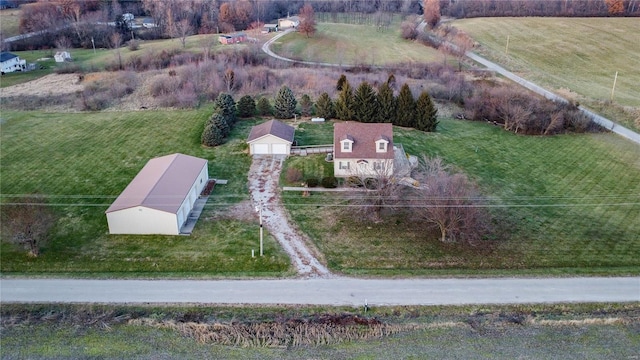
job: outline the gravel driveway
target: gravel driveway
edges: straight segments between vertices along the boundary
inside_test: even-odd
[[[280,202],[278,184],[284,156],[258,156],[254,155],[248,176],[250,192],[253,206],[258,206],[262,204],[263,225],[277,240],[290,257],[295,268],[301,277],[331,277],[331,273],[316,257],[313,252],[307,245],[310,241],[307,237],[292,225]]]

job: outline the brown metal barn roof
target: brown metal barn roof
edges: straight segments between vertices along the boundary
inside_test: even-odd
[[[247,142],[250,142],[260,138],[266,135],[272,135],[293,143],[295,130],[293,127],[276,120],[271,120],[264,123],[257,125],[252,128],[248,138]]]
[[[176,214],[204,166],[207,166],[207,160],[183,154],[173,154],[152,159],[148,162],[106,211],[107,213],[137,206],[142,206]]]
[[[334,124],[334,158],[339,159],[351,158],[368,159],[394,159],[393,140],[393,131],[392,124],[388,123],[364,123],[349,121],[341,123]],[[376,140],[384,139],[390,143],[387,146],[387,151],[380,153],[376,152]],[[340,141],[346,139],[353,140],[352,152],[343,152]]]

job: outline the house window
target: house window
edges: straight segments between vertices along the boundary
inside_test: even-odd
[[[343,143],[343,150],[350,150],[350,143],[346,141],[344,142]]]
[[[381,162],[376,161],[375,163],[374,161],[374,170],[381,170],[383,167]]]
[[[381,142],[379,144],[379,150],[385,150],[385,143]]]
[[[349,162],[344,162],[340,161],[339,164],[339,169],[343,170],[347,170],[351,167],[350,166]]]

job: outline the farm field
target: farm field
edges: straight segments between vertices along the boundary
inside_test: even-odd
[[[579,102],[624,125],[640,130],[640,72],[636,66],[640,61],[640,48],[637,44],[637,35],[640,31],[640,21],[634,18],[480,18],[456,20],[450,24],[465,31],[481,44],[481,48],[476,51],[517,74],[565,97]],[[616,71],[619,73],[615,89],[614,106],[608,105]],[[505,54],[507,38],[509,38],[508,54]]]
[[[477,181],[488,199],[489,208],[494,220],[495,236],[476,246],[458,246],[439,242],[435,233],[425,225],[411,220],[407,212],[391,213],[380,223],[362,220],[354,214],[347,195],[342,193],[325,194],[315,193],[303,199],[298,192],[283,192],[283,202],[302,229],[308,233],[325,256],[332,270],[349,274],[393,276],[406,274],[427,275],[462,274],[638,274],[640,266],[640,147],[610,134],[567,135],[548,137],[519,136],[484,123],[442,119],[437,133],[424,133],[413,130],[394,128],[394,141],[403,145],[410,155],[439,156]],[[305,161],[293,157],[285,164],[300,169],[305,176],[322,176],[323,154]]]
[[[374,308],[367,314],[355,308],[271,307],[201,307],[197,308],[151,307],[128,307],[37,305],[4,305],[2,317],[6,322],[3,326],[2,349],[3,357],[12,358],[48,359],[60,357],[71,358],[173,358],[190,359],[213,358],[236,359],[299,359],[304,358],[327,359],[450,358],[478,359],[483,358],[518,358],[524,356],[543,359],[552,358],[573,359],[596,358],[624,359],[633,357],[640,342],[637,332],[638,305],[569,304],[563,305],[521,306]],[[395,334],[380,336],[374,335],[362,340],[338,341],[343,334],[332,325],[332,336],[316,339],[318,345],[268,346],[268,341],[278,333],[266,330],[273,324],[288,320],[307,321],[323,316],[356,316],[362,319],[374,319],[391,328],[408,328]],[[197,341],[194,337],[170,328],[152,324],[197,322],[201,329],[213,323],[222,323],[221,328],[248,323],[261,325],[266,335],[257,340],[244,333],[239,339],[243,345],[230,346]],[[363,333],[369,329],[361,324],[349,334]],[[306,337],[313,339],[316,335],[315,328],[307,331]],[[136,323],[136,319],[147,319],[147,322]],[[57,322],[53,332],[51,321]],[[28,325],[21,323],[28,316]]]
[[[3,37],[5,38],[14,36],[19,35],[19,22],[21,10],[17,9],[4,9],[0,11],[0,31]]]
[[[4,201],[10,201],[13,194],[43,193],[54,208],[59,220],[50,241],[38,258],[28,258],[23,250],[3,242],[0,257],[2,274],[39,274],[52,273],[94,277],[107,276],[177,276],[181,277],[242,276],[283,276],[289,272],[289,258],[270,235],[265,237],[265,258],[251,258],[251,249],[256,249],[259,230],[258,220],[250,216],[235,218],[223,215],[248,198],[246,178],[250,163],[244,141],[255,120],[240,121],[225,146],[213,149],[201,147],[200,140],[203,124],[212,109],[207,108],[193,111],[165,111],[74,113],[2,112],[0,147],[1,192]],[[104,211],[150,158],[177,152],[209,159],[209,176],[229,180],[229,184],[216,186],[192,236],[109,236]]]
[[[271,49],[279,55],[299,60],[335,63],[349,65],[382,65],[405,62],[420,62],[424,63],[441,61],[444,57],[438,51],[401,38],[399,26],[393,26],[388,30],[380,31],[374,26],[370,26],[335,23],[318,23],[316,34],[309,38],[297,32],[289,34],[273,43]]]

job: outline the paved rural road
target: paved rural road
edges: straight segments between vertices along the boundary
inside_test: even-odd
[[[468,52],[464,54],[469,58],[481,64],[487,68],[498,73],[503,76],[532,91],[543,96],[548,99],[567,103],[567,100],[535,84],[520,77],[498,65],[472,52]],[[580,106],[580,110],[591,118],[595,122],[607,129],[636,143],[640,144],[640,134],[613,122]]]
[[[640,301],[640,277],[612,278],[585,277],[581,278],[513,278],[487,279],[370,279],[336,278],[255,280],[109,280],[47,279],[3,279],[0,283],[0,303],[20,302],[43,303],[195,303],[218,304],[300,304],[362,306],[366,300],[369,306],[396,305],[510,304],[529,303],[588,302],[621,302]]]

